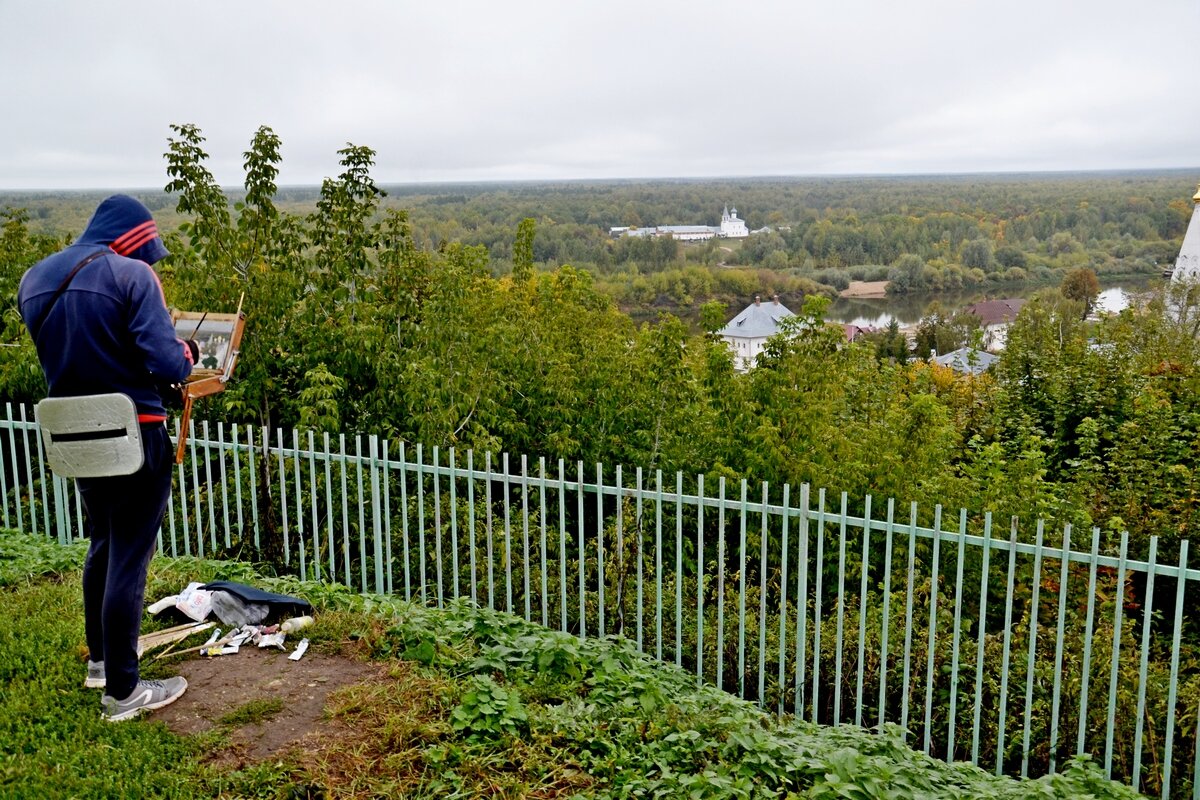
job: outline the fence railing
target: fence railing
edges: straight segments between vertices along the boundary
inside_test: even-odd
[[[431,448],[367,436],[334,436],[203,423],[192,427],[159,540],[160,551],[172,555],[260,557],[264,549],[301,577],[436,604],[462,598],[583,636],[623,635],[645,652],[772,710],[828,725],[898,723],[915,747],[940,758],[971,761],[994,772],[1031,777],[1059,770],[1074,753],[1090,753],[1113,778],[1162,797],[1200,797],[1200,644],[1188,613],[1200,572],[1188,567],[1188,543],[1179,543],[1177,560],[1160,561],[1157,537],[1143,560],[1132,557],[1128,536],[1104,544],[1099,529],[1086,534],[967,515],[809,489],[690,476]],[[84,534],[83,511],[75,486],[48,472],[31,412],[8,404],[0,424],[0,524],[68,542]]]

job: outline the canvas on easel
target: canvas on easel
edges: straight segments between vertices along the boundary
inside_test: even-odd
[[[231,377],[238,359],[240,345],[245,323],[245,315],[241,312],[239,302],[239,311],[231,314],[225,313],[172,311],[172,317],[178,339],[195,341],[199,350],[199,356],[191,373],[180,385],[183,402],[176,456],[176,464],[182,463],[186,438],[193,404],[196,399],[221,392]]]

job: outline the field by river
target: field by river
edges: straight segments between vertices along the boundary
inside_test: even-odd
[[[973,303],[989,299],[1026,298],[1047,287],[1043,285],[1018,285],[1006,287],[884,296],[839,297],[832,302],[826,313],[826,320],[853,324],[862,327],[886,327],[894,317],[902,327],[914,325],[930,313],[937,306],[951,313]],[[1116,312],[1127,306],[1131,296],[1149,291],[1155,285],[1161,283],[1161,279],[1132,276],[1124,276],[1108,281],[1101,278],[1101,292],[1097,304],[1099,309]]]

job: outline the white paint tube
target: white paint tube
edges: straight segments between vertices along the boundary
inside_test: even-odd
[[[306,638],[299,643],[293,653],[289,656],[289,660],[298,661],[303,656],[307,649],[310,641]]]

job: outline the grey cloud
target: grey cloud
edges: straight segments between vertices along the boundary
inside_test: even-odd
[[[0,2],[0,105],[10,112],[0,130],[0,189],[162,185],[168,124],[194,121],[206,134],[214,172],[223,183],[241,182],[241,154],[259,124],[272,125],[285,144],[281,183],[314,183],[337,170],[336,150],[349,140],[376,148],[380,181],[1107,168],[1193,165],[1200,108],[1189,96],[1200,4],[1184,0],[1151,4],[1014,1],[1001,6],[943,0],[890,4],[857,0],[830,4],[693,2],[577,4],[538,2],[436,4],[371,0],[350,5],[274,0],[247,4],[218,0],[201,5],[120,0],[99,5],[73,0],[41,4]]]

